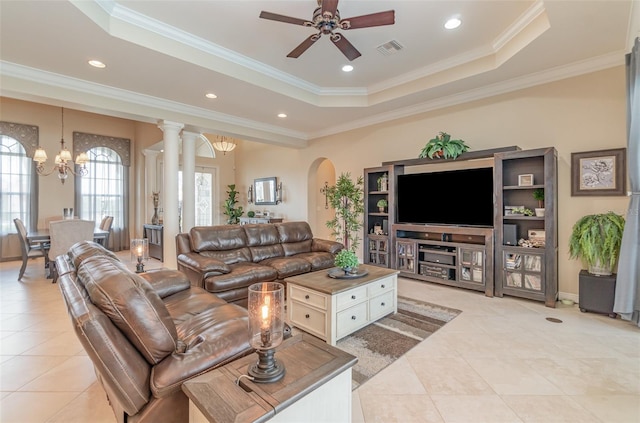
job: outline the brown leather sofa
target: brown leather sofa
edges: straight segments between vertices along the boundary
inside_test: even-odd
[[[283,223],[209,226],[192,228],[189,233],[178,234],[176,238],[177,261],[178,269],[186,274],[194,286],[202,287],[229,302],[247,307],[248,287],[253,283],[267,281],[277,281],[282,283],[285,278],[309,272],[333,267],[335,256],[343,248],[343,244],[334,241],[314,238],[308,222],[283,222]]]
[[[203,289],[192,286],[184,274],[176,270],[160,270],[137,274],[130,271],[109,251],[97,243],[87,241],[73,245],[68,253],[56,257],[59,273],[59,285],[77,336],[91,359],[98,379],[104,388],[118,422],[189,422],[188,399],[181,388],[183,382],[252,352],[249,342],[247,310],[227,302]]]

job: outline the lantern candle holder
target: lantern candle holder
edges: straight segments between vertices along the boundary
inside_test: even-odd
[[[144,267],[143,261],[149,259],[149,246],[148,239],[144,238],[145,239],[134,239],[131,241],[131,245],[130,249],[131,253],[131,261],[136,263],[136,273],[141,273],[145,272]]]
[[[254,382],[261,383],[266,383],[278,381],[284,376],[285,372],[284,364],[275,359],[275,348],[282,343],[284,332],[284,284],[273,282],[264,282],[251,285],[248,291],[248,305],[250,340],[250,344],[256,351],[258,355],[258,362],[250,365],[247,373],[252,377]]]

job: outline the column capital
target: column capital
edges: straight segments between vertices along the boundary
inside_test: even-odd
[[[191,141],[195,141],[199,136],[200,138],[201,133],[194,132],[188,131],[182,131],[182,138],[184,142],[186,140]]]
[[[158,121],[158,128],[162,130],[163,131],[165,131],[165,129],[170,129],[174,130],[178,132],[184,128],[184,124],[182,123],[165,120],[162,120]]]

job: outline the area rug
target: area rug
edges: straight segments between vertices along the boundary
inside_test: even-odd
[[[383,318],[369,325],[338,341],[335,346],[359,358],[358,362],[352,369],[352,389],[355,389],[392,363],[423,340],[455,318],[462,311],[399,296],[398,301],[398,312]]]

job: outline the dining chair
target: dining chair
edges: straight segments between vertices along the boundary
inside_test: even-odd
[[[22,258],[22,265],[19,272],[18,281],[22,278],[26,269],[27,263],[29,258],[44,257],[46,258],[46,250],[49,244],[41,243],[31,243],[27,238],[27,233],[26,228],[21,219],[15,217],[14,222],[20,238]]]
[[[76,243],[82,241],[94,241],[94,234],[95,222],[87,220],[74,219],[70,220],[53,221],[49,223],[50,235],[51,242],[48,254],[50,262],[51,272],[53,280],[52,283],[57,283],[58,274],[55,263],[56,257],[65,253]]]
[[[100,230],[108,231],[104,237],[96,238],[95,241],[103,246],[109,250],[109,241],[112,223],[113,223],[113,216],[104,216],[99,226]]]

